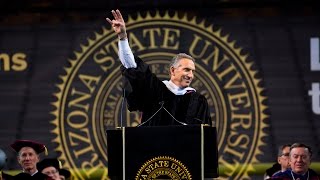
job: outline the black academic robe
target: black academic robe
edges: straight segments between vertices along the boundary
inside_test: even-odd
[[[150,126],[175,125],[179,125],[181,124],[174,120],[176,119],[187,124],[212,124],[207,101],[204,96],[196,92],[187,93],[184,95],[176,95],[169,90],[168,89],[165,84],[152,73],[148,65],[142,61],[139,57],[135,56],[135,60],[137,64],[137,68],[127,68],[121,67],[122,74],[125,78],[125,94],[127,101],[129,111],[138,111],[142,112],[141,124],[142,122],[149,121],[143,125]],[[169,113],[162,109],[155,115],[154,115],[160,108],[163,103],[163,107],[170,112]]]
[[[3,180],[46,180],[47,178],[47,176],[39,172],[38,172],[32,176],[31,175],[27,173],[22,172],[14,176],[4,173],[2,173],[2,176]]]
[[[274,163],[272,167],[267,169],[265,175],[265,179],[272,177],[275,173],[280,172],[281,172],[281,165],[277,162],[275,163]]]
[[[291,169],[288,169],[288,170],[274,174],[270,179],[275,180],[307,180],[320,180],[320,179],[316,172],[311,169],[307,170],[309,171],[303,175],[298,174],[294,173]]]

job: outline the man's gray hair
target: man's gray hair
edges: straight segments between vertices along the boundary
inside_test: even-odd
[[[311,159],[312,155],[312,152],[313,154],[311,147],[306,145],[302,143],[295,143],[291,145],[290,149],[290,153],[291,155],[291,151],[294,147],[295,148],[301,147],[307,149]]]
[[[184,58],[189,59],[193,61],[195,64],[195,59],[191,56],[185,53],[180,53],[178,54],[172,58],[172,59],[169,65],[169,68],[174,67],[176,68],[179,61]]]

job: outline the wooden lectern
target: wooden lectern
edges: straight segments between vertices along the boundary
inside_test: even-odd
[[[218,177],[218,156],[217,145],[216,128],[204,125],[173,126],[135,127],[126,127],[115,130],[107,130],[107,139],[108,167],[109,177],[113,180],[158,179],[187,179],[200,180],[206,178],[213,178]]]

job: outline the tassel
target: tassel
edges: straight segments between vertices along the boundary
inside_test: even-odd
[[[45,150],[45,156],[48,156],[48,151],[46,146],[44,146]]]
[[[58,159],[59,164],[59,168],[62,169],[63,168],[62,165],[61,161],[59,160]]]

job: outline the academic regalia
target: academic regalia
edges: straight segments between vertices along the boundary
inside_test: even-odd
[[[37,154],[39,154],[47,150],[45,145],[41,143],[29,140],[17,140],[12,144],[10,145],[13,150],[18,153],[20,152],[22,148],[27,147],[29,147],[33,149],[36,153]],[[39,172],[36,173],[31,176],[30,174],[22,172],[22,173],[19,174],[15,176],[15,178],[26,179],[45,179],[47,176]]]
[[[14,176],[4,173],[2,173],[2,176],[3,180],[46,180],[47,178],[47,176],[43,174],[38,172],[32,176],[31,175],[27,173],[22,172]]]
[[[156,77],[156,75],[152,73],[148,65],[142,61],[139,57],[135,56],[135,60],[137,64],[137,68],[126,68],[122,66],[122,73],[125,78],[125,93],[129,111],[138,111],[142,112],[142,117],[141,122],[143,123],[152,117],[152,119],[145,124],[149,126],[174,125],[182,125],[173,119],[174,118],[181,122],[188,124],[212,124],[207,101],[205,97],[197,92],[193,92],[182,95],[176,95],[170,91],[162,81]],[[163,109],[161,110],[153,117],[152,116],[159,110],[162,104],[164,108],[168,110],[171,115]]]
[[[267,169],[265,175],[265,179],[267,179],[271,177],[276,173],[281,172],[281,165],[277,162],[273,164],[273,166]]]
[[[54,167],[58,172],[60,169],[60,163],[58,159],[54,158],[48,158],[44,159],[41,161],[37,163],[37,168],[39,172],[40,172],[44,171],[42,170],[48,167]]]
[[[69,179],[71,175],[71,172],[69,170],[65,169],[60,169],[59,172],[59,174],[65,177],[65,179]]]
[[[53,167],[60,173],[58,174],[64,176],[67,180],[71,175],[70,171],[66,170],[67,169],[62,169],[61,170],[62,166],[59,160],[55,158],[47,158],[45,159],[44,159],[38,163],[37,162],[37,167],[38,171],[42,172],[45,168],[49,167]]]
[[[1,174],[2,180],[13,180],[14,178],[15,177],[11,175],[3,172],[1,172]]]
[[[12,144],[11,145],[12,149],[18,153],[19,153],[22,148],[25,147],[30,147],[34,149],[37,154],[39,154],[45,151],[46,151],[46,149],[45,145],[34,141],[28,140],[17,140]]]
[[[293,169],[288,169],[288,170],[274,174],[270,179],[283,180],[320,180],[320,179],[316,172],[311,169],[307,169],[309,170],[303,175],[294,173],[292,170]]]

